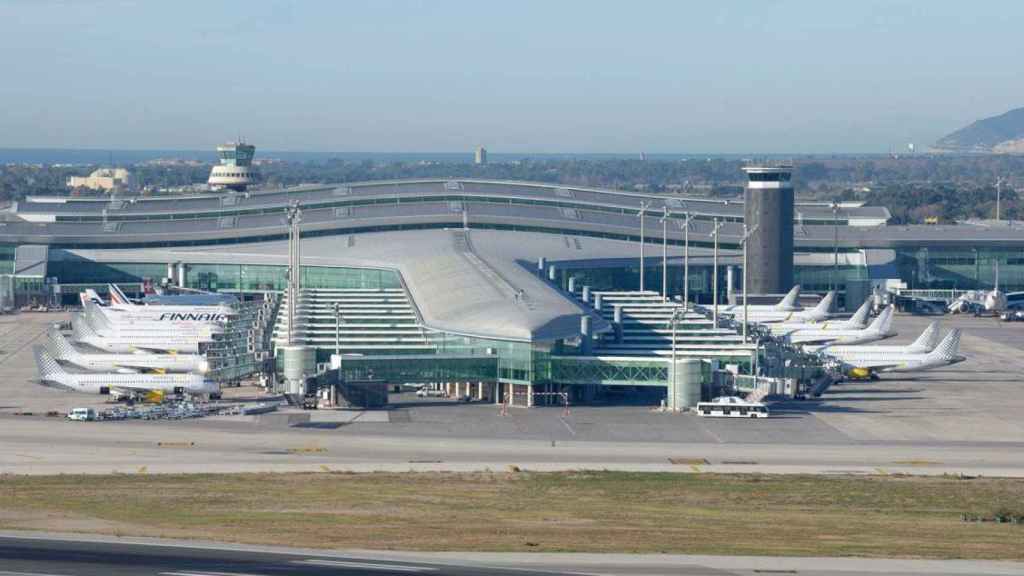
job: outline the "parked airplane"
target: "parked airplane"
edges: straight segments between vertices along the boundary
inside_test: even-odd
[[[176,315],[200,315],[204,314],[223,315],[218,321],[224,322],[233,312],[232,306],[225,304],[204,305],[190,304],[138,304],[129,299],[117,285],[109,284],[108,288],[110,292],[110,301],[107,307],[116,310],[132,312],[136,314],[153,317],[159,317],[166,314],[175,315],[173,318],[169,316],[164,318],[181,319],[188,319]]]
[[[52,326],[48,332],[47,350],[56,360],[66,362],[87,370],[103,372],[140,373],[206,373],[210,365],[203,356],[195,354],[163,354],[141,353],[128,354],[88,353],[80,351],[69,342],[56,326]]]
[[[932,351],[938,344],[940,340],[939,321],[933,321],[910,345],[871,345],[867,346],[861,345],[853,346],[832,344],[821,347],[817,350],[825,354],[837,356],[854,353],[884,353],[888,352],[901,353],[926,353]]]
[[[748,304],[747,308],[751,313],[758,311],[789,312],[803,309],[798,302],[801,286],[796,284],[785,296],[782,300],[775,304]],[[723,307],[719,306],[719,312],[727,314],[742,314],[744,307],[741,303]]]
[[[132,353],[138,351],[145,351],[161,353],[200,353],[200,343],[210,342],[210,338],[204,339],[196,336],[180,335],[173,331],[161,333],[137,334],[126,334],[114,333],[102,335],[96,332],[80,312],[72,317],[72,330],[74,342],[85,344],[96,349],[116,353]]]
[[[190,324],[223,324],[234,314],[234,310],[229,306],[158,305],[136,305],[124,306],[106,303],[94,290],[88,289],[80,294],[80,301],[84,310],[88,311],[93,308],[100,310],[109,320],[116,322],[155,322],[165,324],[185,325]]]
[[[1008,308],[1009,304],[1007,295],[999,289],[999,268],[998,261],[995,261],[994,284],[992,291],[975,290],[965,293],[948,305],[947,310],[953,313],[966,312],[973,312],[979,316],[982,312],[992,314],[997,316]]]
[[[831,307],[836,294],[830,290],[814,308],[794,311],[764,310],[749,310],[748,321],[755,323],[773,323],[794,322],[798,323],[823,321],[829,317]],[[742,321],[744,317],[742,307],[731,311],[736,321]]]
[[[844,349],[824,350],[822,351],[842,362],[844,374],[855,379],[877,378],[880,372],[907,372],[928,370],[961,362],[967,358],[957,353],[961,335],[960,329],[952,329],[934,349],[928,352],[890,351],[892,350],[872,351],[866,347],[862,352],[855,346]]]
[[[813,324],[804,324],[799,326],[805,326],[788,332],[780,331],[775,334],[786,337],[792,344],[825,344],[829,343],[858,344],[880,340],[895,335],[891,330],[894,312],[894,306],[889,305],[866,328],[856,329],[833,329],[815,328]]]
[[[114,374],[92,373],[72,373],[67,371],[41,346],[35,346],[33,350],[38,367],[40,380],[43,384],[78,392],[111,395],[117,399],[154,393],[164,394],[168,393],[196,395],[207,395],[211,398],[219,398],[220,392],[219,385],[199,374]]]
[[[94,330],[101,335],[119,334],[124,335],[147,335],[156,333],[163,334],[173,333],[179,336],[189,336],[209,340],[212,334],[223,333],[224,326],[216,322],[213,314],[196,314],[197,320],[165,320],[135,316],[127,318],[116,311],[112,312],[91,302],[86,302],[82,315]]]
[[[787,322],[772,324],[769,325],[773,333],[787,333],[792,330],[805,329],[840,330],[849,330],[862,329],[868,327],[868,322],[869,314],[873,304],[873,298],[868,298],[854,314],[849,319],[841,320],[830,320],[822,322]]]

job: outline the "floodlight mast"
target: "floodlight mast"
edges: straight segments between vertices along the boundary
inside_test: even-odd
[[[639,210],[640,224],[640,290],[642,293],[645,289],[645,249],[645,214],[647,209],[651,203],[650,201],[641,201]]]
[[[714,239],[713,262],[713,276],[712,280],[713,288],[713,325],[716,330],[719,326],[718,317],[718,303],[719,299],[718,292],[718,271],[719,249],[719,241],[720,229],[724,223],[717,218],[714,218],[713,230],[711,234]]]
[[[668,276],[667,271],[667,225],[669,217],[669,211],[666,205],[663,209],[663,215],[661,219],[662,227],[663,228],[662,263],[662,295],[663,301],[667,301],[668,297],[667,286],[668,288],[667,280]]]

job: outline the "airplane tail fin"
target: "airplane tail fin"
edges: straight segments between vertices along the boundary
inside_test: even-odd
[[[867,324],[868,316],[874,299],[870,296],[856,311],[849,321],[850,325],[858,327],[862,327]]]
[[[800,293],[801,287],[799,284],[792,287],[790,291],[786,295],[780,302],[776,304],[776,309],[783,311],[791,311],[797,309],[798,300]]]
[[[47,349],[55,359],[61,359],[65,360],[74,358],[78,355],[78,351],[74,349],[64,336],[56,326],[51,326],[48,332],[48,344]]]
[[[817,315],[824,317],[831,311],[835,297],[835,291],[829,291],[814,308],[813,312]]]
[[[893,305],[889,305],[874,319],[867,329],[875,331],[881,334],[888,334],[891,328],[894,314],[894,309]]]
[[[65,374],[65,372],[56,361],[46,350],[44,346],[38,345],[33,347],[33,351],[39,374],[40,380],[45,380]]]
[[[105,306],[106,302],[92,289],[86,289],[84,293],[85,298],[91,301],[100,306]]]
[[[103,309],[96,306],[90,306],[86,312],[87,320],[94,329],[109,330],[113,328],[112,324]]]
[[[952,361],[958,359],[958,352],[961,335],[961,330],[958,328],[950,331],[928,356],[945,361]]]
[[[933,321],[911,345],[912,349],[926,352],[930,352],[935,349],[939,341],[939,321]]]
[[[73,336],[75,340],[83,340],[91,337],[96,336],[96,332],[91,327],[86,319],[84,314],[76,314],[72,320],[72,326]]]
[[[108,288],[110,292],[111,303],[123,306],[132,306],[134,305],[121,290],[116,284],[108,284]]]

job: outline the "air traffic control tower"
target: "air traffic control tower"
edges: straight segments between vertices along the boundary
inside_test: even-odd
[[[748,255],[749,275],[749,294],[778,294],[787,292],[793,286],[793,254],[794,192],[791,179],[793,169],[792,165],[753,165],[742,168],[749,178],[745,191],[745,223],[751,228],[758,227],[749,240]]]
[[[229,189],[239,191],[243,191],[256,180],[256,175],[252,166],[252,162],[255,152],[255,146],[241,142],[231,142],[217,147],[217,151],[220,162],[212,168],[208,181],[211,190],[218,190]]]

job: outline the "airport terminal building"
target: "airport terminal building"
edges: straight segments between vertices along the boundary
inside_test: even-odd
[[[716,285],[720,301],[736,300],[742,289],[741,251],[745,219],[761,218],[749,242],[750,272],[802,284],[805,292],[823,292],[835,286],[849,309],[864,301],[874,285],[899,278],[911,288],[990,288],[998,265],[1002,290],[1024,290],[1024,232],[1007,226],[890,226],[888,210],[881,207],[796,203],[791,215],[752,192],[787,186],[789,170],[751,171],[746,202],[664,196],[538,183],[463,179],[381,181],[272,190],[227,191],[187,197],[27,198],[0,215],[0,269],[8,302],[19,305],[58,299],[69,302],[85,287],[103,292],[111,282],[130,291],[144,281],[167,279],[183,287],[251,295],[284,291],[288,276],[288,206],[301,206],[303,313],[298,331],[323,362],[337,346],[346,357],[346,374],[384,376],[393,381],[463,381],[473,395],[527,394],[569,386],[584,396],[591,384],[664,385],[675,365],[666,363],[667,319],[687,277],[689,300],[710,305]],[[735,330],[693,313],[675,327],[682,332],[675,354],[728,364],[772,363],[768,352],[739,337]],[[757,286],[759,292],[785,292],[784,286]],[[777,368],[798,365],[780,357]]]

